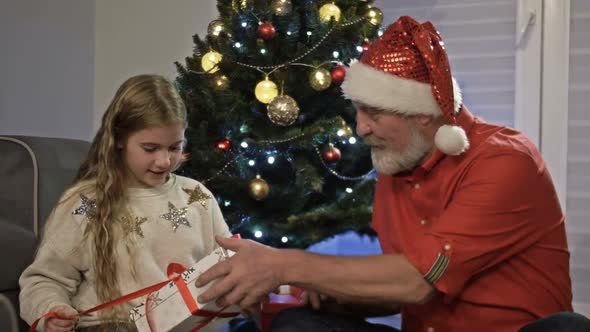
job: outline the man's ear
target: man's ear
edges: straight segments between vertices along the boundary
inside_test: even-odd
[[[415,116],[415,122],[418,126],[423,128],[427,128],[438,122],[438,119],[430,115],[421,115],[421,114]]]

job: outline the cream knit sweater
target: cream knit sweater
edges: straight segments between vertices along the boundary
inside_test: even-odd
[[[211,192],[195,180],[179,176],[172,175],[166,183],[156,188],[143,189],[131,188],[128,193],[130,209],[134,217],[131,223],[125,223],[117,228],[118,243],[113,264],[117,264],[119,286],[123,295],[167,279],[166,269],[169,263],[175,262],[189,267],[216,248],[214,235],[231,236],[216,201]],[[90,193],[71,195],[78,188],[73,188],[61,197],[64,201],[56,207],[47,222],[45,234],[34,261],[22,274],[19,281],[21,289],[20,298],[21,317],[30,324],[54,306],[65,304],[79,311],[91,308],[99,304],[95,290],[91,240],[84,240],[84,230],[87,223],[92,221],[88,216],[93,203],[94,194]],[[100,324],[98,313],[94,313],[80,318],[79,327]],[[125,310],[141,303],[143,297],[130,302]],[[138,278],[132,278],[131,267],[134,263]]]

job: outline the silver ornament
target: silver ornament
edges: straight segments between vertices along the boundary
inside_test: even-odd
[[[270,120],[275,124],[282,126],[288,126],[294,123],[298,117],[299,113],[299,107],[294,99],[287,95],[281,95],[274,98],[268,105],[267,110],[267,114]]]

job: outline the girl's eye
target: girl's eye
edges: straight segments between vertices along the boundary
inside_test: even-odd
[[[181,150],[181,146],[172,146],[171,148],[170,146],[170,151],[176,151],[174,152],[179,151]]]
[[[149,152],[147,153],[155,152],[156,150],[156,148],[154,147],[143,147],[144,151]]]

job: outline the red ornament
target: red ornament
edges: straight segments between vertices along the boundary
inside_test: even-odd
[[[337,66],[333,68],[331,73],[332,81],[334,84],[339,85],[344,81],[346,73],[346,67],[342,65],[337,65]]]
[[[341,158],[341,151],[337,148],[330,144],[329,148],[324,151],[322,155],[323,159],[327,162],[329,163],[333,163],[338,162]]]
[[[229,139],[225,138],[226,139],[221,140],[216,143],[216,147],[220,150],[226,152],[230,150],[231,148],[231,142]]]
[[[367,51],[369,49],[370,43],[368,42],[364,43],[362,46],[363,52]]]
[[[259,25],[257,32],[259,37],[265,40],[269,40],[274,38],[276,34],[276,31],[274,26],[270,23],[263,23]]]

